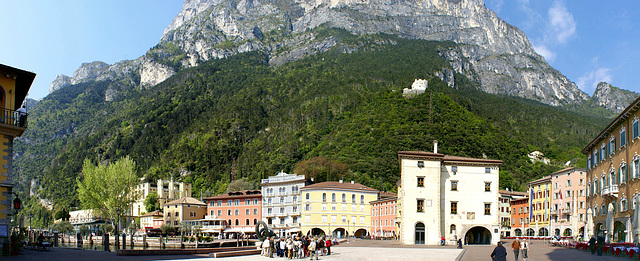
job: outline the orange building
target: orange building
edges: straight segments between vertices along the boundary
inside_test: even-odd
[[[530,217],[529,202],[529,197],[524,197],[511,200],[511,227],[512,233],[510,234],[517,237],[522,236],[526,236],[528,232],[533,237],[533,230],[526,232],[529,228]]]
[[[207,215],[215,218],[219,218],[225,220],[224,224],[226,227],[223,231],[223,237],[237,237],[238,234],[246,234],[255,233],[255,226],[262,217],[261,209],[262,203],[262,195],[260,190],[249,190],[232,192],[212,197],[209,197],[204,199],[207,204]]]
[[[381,237],[386,238],[391,238],[397,236],[397,227],[396,223],[397,213],[397,195],[393,193],[380,193],[380,200],[370,201],[371,207],[371,227],[372,231],[371,234],[377,238]]]

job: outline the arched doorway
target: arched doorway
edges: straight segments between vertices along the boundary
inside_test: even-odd
[[[526,236],[535,236],[535,233],[534,229],[530,228],[529,227],[526,231]]]
[[[566,228],[563,233],[563,236],[566,237],[571,237],[572,235],[572,230],[570,228]]]
[[[311,236],[324,235],[325,235],[325,231],[322,229],[316,227],[316,228],[311,229],[308,233],[310,233]]]
[[[337,228],[332,232],[332,236],[339,238],[342,238],[347,236],[346,230],[343,228]]]
[[[465,242],[468,244],[491,244],[491,240],[492,236],[489,230],[488,229],[484,227],[477,226],[468,230],[466,234],[465,235]]]
[[[366,229],[360,228],[362,229],[359,229],[354,232],[354,236],[357,238],[363,238],[361,237],[367,236],[368,233],[367,233]]]
[[[418,222],[415,226],[415,244],[417,245],[421,245],[425,244],[425,233],[426,229],[424,224],[420,222]]]
[[[538,236],[549,236],[549,232],[547,228],[540,228],[538,234]]]
[[[514,233],[516,237],[517,236],[522,236],[522,231],[519,229],[515,229]]]
[[[625,226],[622,222],[618,221],[617,220],[614,224],[614,232],[612,240],[614,242],[619,242],[617,243],[624,242],[625,242],[626,237]]]

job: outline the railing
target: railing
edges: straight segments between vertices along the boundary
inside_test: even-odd
[[[561,211],[566,214],[568,213],[572,213],[572,209],[570,208],[566,208]]]
[[[1,108],[2,112],[2,115],[0,115],[0,123],[10,125],[16,126],[22,128],[27,128],[28,123],[27,118],[28,118],[28,114],[21,114],[21,113],[14,110],[7,109],[3,108]]]
[[[290,215],[293,216],[298,216],[302,214],[298,211],[294,211],[296,212],[290,212]]]
[[[283,217],[287,216],[287,213],[277,213],[276,215],[279,217]]]
[[[617,197],[618,189],[618,185],[610,185],[612,186],[608,186],[602,189],[601,194],[601,196],[612,196]]]

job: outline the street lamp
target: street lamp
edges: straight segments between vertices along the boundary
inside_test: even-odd
[[[119,235],[120,217],[121,211],[119,207],[116,211],[117,217],[116,229],[115,236],[115,242],[116,250],[120,249],[119,248]]]

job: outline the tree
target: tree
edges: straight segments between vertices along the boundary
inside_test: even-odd
[[[137,198],[135,188],[138,183],[138,178],[135,172],[135,162],[128,156],[127,156],[108,165],[94,165],[86,158],[84,162],[81,175],[77,178],[78,188],[78,196],[83,207],[87,209],[93,209],[109,220],[115,226],[117,223],[117,218],[129,210]]]
[[[235,180],[230,183],[229,184],[226,191],[227,193],[230,192],[236,191],[251,190],[255,189],[255,184],[251,182],[247,181],[247,179],[245,178],[240,178],[242,179]]]
[[[100,226],[100,230],[104,233],[109,233],[113,231],[114,229],[114,227],[110,224],[105,223]]]
[[[336,178],[341,178],[349,174],[349,168],[346,164],[321,156],[304,161],[300,162],[295,166],[294,171],[296,174],[303,175],[309,179],[313,178],[315,182],[332,181],[336,180]]]
[[[58,221],[60,222],[56,222],[52,227],[52,230],[61,232],[62,233],[68,233],[74,229],[70,222],[68,221]]]
[[[59,220],[66,221],[64,220],[68,221],[70,217],[70,216],[69,212],[65,209],[61,209],[57,211],[56,210],[54,217],[55,220]]]
[[[144,201],[144,205],[147,213],[149,213],[160,209],[160,205],[158,200],[157,199],[157,194],[156,192],[152,192],[148,194]]]
[[[166,223],[161,226],[161,231],[163,235],[166,235],[174,233],[176,229],[175,228],[173,225]]]

